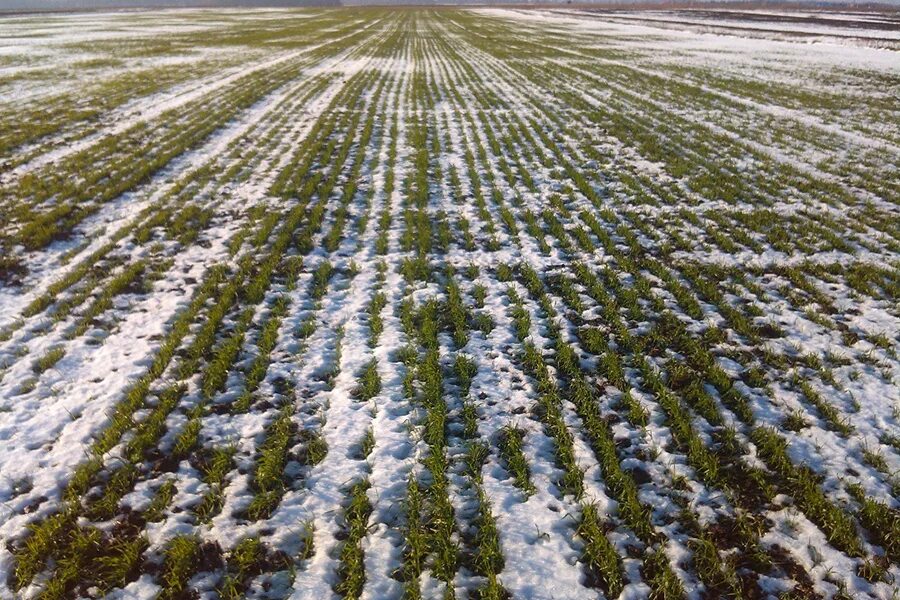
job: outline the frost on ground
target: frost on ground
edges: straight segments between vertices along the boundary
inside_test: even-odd
[[[900,589],[900,24],[895,14],[716,11],[460,10],[347,9],[104,13],[0,18],[0,598],[896,598]]]

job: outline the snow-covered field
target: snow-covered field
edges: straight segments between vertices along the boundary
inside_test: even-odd
[[[896,14],[789,12],[343,9],[127,12],[0,17],[0,598],[828,598],[898,598],[900,586],[900,21]]]

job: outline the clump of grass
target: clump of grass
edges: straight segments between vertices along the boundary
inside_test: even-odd
[[[341,547],[340,554],[340,565],[338,569],[338,581],[335,585],[334,590],[345,598],[355,599],[360,597],[366,580],[365,574],[364,555],[361,543],[367,532],[369,516],[372,512],[372,506],[367,495],[367,491],[370,486],[368,480],[363,480],[353,484],[349,491],[349,501],[344,513],[344,533],[346,537]]]
[[[499,264],[496,270],[498,280],[502,282],[512,281],[512,271],[508,264]]]
[[[274,511],[280,501],[285,489],[284,470],[289,449],[295,428],[291,418],[291,408],[286,406],[272,424],[268,427],[265,440],[257,458],[252,487],[256,493],[247,510],[248,516],[254,520],[266,518]]]
[[[534,493],[535,488],[530,478],[530,471],[527,460],[524,455],[523,450],[524,430],[510,425],[501,429],[498,438],[498,444],[501,457],[504,459],[506,468],[513,476],[515,486],[521,490],[528,496]]]
[[[66,351],[62,346],[55,346],[49,350],[35,361],[32,367],[33,372],[37,374],[42,374],[55,366],[65,355]]]
[[[373,429],[369,427],[358,444],[359,450],[357,456],[362,459],[367,458],[373,450],[375,445],[375,439]]]
[[[62,600],[70,595],[72,586],[79,578],[84,570],[91,567],[102,547],[102,533],[97,529],[90,527],[80,527],[76,526],[68,534],[67,544],[62,552],[56,559],[56,569],[53,575],[45,585],[41,597],[50,600]]]
[[[865,446],[862,451],[864,462],[873,468],[883,473],[889,473],[890,469],[886,459],[879,449],[873,450]]]
[[[474,329],[480,331],[483,335],[487,336],[493,331],[495,324],[492,316],[486,312],[478,312],[473,315],[473,321],[472,325]]]
[[[900,511],[893,509],[882,503],[867,497],[862,487],[858,484],[848,485],[848,492],[861,506],[858,514],[860,521],[879,545],[883,547],[887,556],[895,563],[900,562]]]
[[[315,333],[316,329],[316,321],[314,315],[311,315],[303,320],[297,330],[297,336],[301,339],[307,339]]]
[[[166,430],[166,419],[185,393],[187,389],[185,385],[176,385],[167,388],[158,394],[158,403],[148,417],[142,420],[137,427],[134,435],[127,444],[124,455],[130,462],[137,463],[142,461],[147,453],[155,444]]]
[[[645,580],[651,588],[650,597],[661,600],[678,599],[686,597],[683,585],[670,566],[668,557],[661,548],[645,556],[642,570]]]
[[[310,294],[312,298],[319,300],[325,296],[331,276],[334,272],[334,267],[329,261],[324,261],[316,267],[313,273],[312,282],[310,290]]]
[[[369,343],[370,347],[375,347],[377,344],[384,327],[383,319],[381,313],[387,303],[386,297],[383,293],[379,292],[373,296],[368,308],[369,318],[369,326],[370,330]]]
[[[429,281],[431,276],[430,263],[424,256],[419,256],[414,258],[406,257],[401,260],[400,272],[406,282],[410,285],[414,284],[417,280],[425,282]]]
[[[201,543],[199,537],[188,535],[180,535],[172,539],[167,545],[164,551],[163,570],[161,577],[162,587],[159,597],[165,600],[179,598],[186,592],[189,579],[195,571],[201,555]]]
[[[531,320],[530,315],[524,307],[520,298],[513,288],[509,288],[508,292],[512,306],[511,314],[517,338],[522,342],[529,336],[531,324]]]
[[[751,439],[756,446],[759,454],[769,467],[779,475],[799,507],[811,521],[820,527],[830,542],[837,548],[854,557],[863,556],[863,551],[853,519],[842,510],[830,502],[819,487],[816,475],[807,468],[794,466],[786,452],[787,442],[771,428],[759,427],[751,432]]]
[[[472,441],[467,444],[466,448],[466,452],[463,458],[466,475],[471,478],[473,482],[480,484],[482,480],[481,470],[489,455],[489,449],[488,445],[480,441]]]
[[[896,451],[900,452],[900,436],[896,436],[888,433],[883,433],[879,441],[883,444],[893,447]]]
[[[294,290],[296,286],[297,280],[302,272],[304,263],[302,256],[286,256],[283,260],[280,270],[285,278],[285,286],[290,291]]]
[[[740,581],[733,567],[728,561],[721,558],[717,548],[711,537],[705,533],[699,537],[690,541],[689,546],[693,553],[694,566],[700,579],[707,587],[710,592],[720,597],[741,598],[743,594]]]
[[[4,252],[0,257],[0,282],[9,285],[18,285],[22,279],[28,272],[27,268],[21,257],[9,254],[7,250],[3,248]]]
[[[889,583],[893,583],[893,579],[889,572],[890,561],[882,557],[880,561],[878,556],[872,559],[865,559],[858,567],[857,574],[872,583],[882,582]]]
[[[181,433],[177,436],[171,452],[172,459],[181,460],[188,458],[191,452],[196,446],[199,440],[199,436],[202,425],[200,418],[200,410],[195,409],[190,415],[190,418]]]
[[[560,408],[561,400],[556,386],[550,377],[542,356],[533,344],[526,343],[522,361],[526,368],[537,380],[541,394],[536,412],[544,424],[545,428],[556,444],[556,461],[563,471],[563,476],[558,484],[564,493],[568,493],[578,498],[583,494],[583,479],[584,475],[575,458],[573,437],[566,424]]]
[[[378,365],[377,359],[372,358],[364,367],[359,377],[359,382],[354,392],[354,396],[360,401],[367,401],[380,393],[382,385],[380,376],[377,369]]]
[[[315,532],[315,524],[311,519],[303,522],[303,531],[299,535],[299,550],[297,553],[297,560],[302,561],[308,560],[314,556],[315,552],[314,536]]]
[[[641,404],[632,394],[629,388],[620,396],[619,405],[625,410],[625,415],[629,422],[638,427],[645,427],[649,421],[649,416],[647,411]]]
[[[114,516],[118,511],[120,499],[131,490],[138,476],[138,470],[134,465],[126,462],[113,471],[107,482],[102,496],[98,499],[90,502],[87,512],[90,517],[97,520],[105,520]]]
[[[398,574],[405,583],[405,593],[412,597],[420,597],[418,578],[424,567],[426,557],[428,553],[427,547],[428,537],[424,518],[424,499],[420,485],[413,475],[411,475],[407,487],[407,495],[404,503],[405,509],[404,547],[402,565]]]
[[[305,441],[305,444],[298,454],[298,461],[307,466],[314,466],[320,463],[326,456],[328,449],[327,442],[320,432],[316,431],[305,431],[301,431],[300,438]]]
[[[575,533],[580,536],[584,542],[581,559],[590,577],[590,581],[602,589],[607,597],[613,598],[619,596],[625,584],[623,565],[617,551],[605,535],[605,528],[600,516],[600,512],[595,504],[583,504],[582,509],[582,514]]]
[[[45,562],[52,551],[62,545],[63,541],[74,524],[74,515],[70,512],[62,512],[51,516],[44,520],[27,526],[29,533],[20,548],[15,551],[16,564],[13,574],[13,589],[19,590],[28,585],[39,572],[44,568]]]
[[[469,393],[473,379],[477,373],[478,369],[477,365],[474,360],[462,354],[457,354],[454,363],[454,369],[461,389],[460,396],[465,398]]]
[[[138,536],[132,539],[125,539],[115,540],[105,551],[104,555],[98,558],[97,563],[101,574],[99,578],[104,584],[100,586],[103,591],[115,587],[123,587],[139,575],[143,554],[149,545],[148,540],[143,536]]]
[[[268,318],[262,327],[256,343],[257,349],[257,355],[247,370],[245,376],[244,390],[240,397],[234,402],[233,409],[237,412],[243,412],[249,409],[253,401],[254,394],[265,377],[268,370],[271,354],[277,344],[278,332],[282,322],[282,318],[287,311],[289,300],[284,296],[279,296],[274,302]]]
[[[481,284],[476,284],[472,290],[472,294],[475,305],[478,308],[483,308],[484,304],[487,294],[487,290],[485,286]]]
[[[447,299],[445,305],[445,317],[447,324],[452,332],[454,342],[458,348],[464,347],[468,341],[468,312],[464,306],[461,294],[459,289],[455,282],[451,279],[447,286]]]
[[[149,285],[151,277],[143,277],[150,264],[143,260],[129,265],[120,273],[111,279],[105,288],[101,290],[97,298],[82,314],[73,329],[66,333],[67,339],[73,339],[81,335],[90,328],[95,318],[111,308],[115,297],[122,294],[143,291]]]
[[[18,387],[15,393],[17,395],[23,395],[29,393],[34,390],[37,386],[38,380],[36,377],[30,377],[20,382]]]
[[[479,486],[478,491],[479,510],[474,523],[476,529],[475,544],[476,548],[471,562],[476,573],[488,577],[499,574],[503,569],[505,561],[500,543],[500,536],[491,510],[489,500],[483,491]]]
[[[220,597],[226,600],[239,600],[246,597],[245,592],[248,580],[262,571],[266,557],[265,549],[258,537],[251,537],[241,540],[229,554],[227,561],[227,571],[219,590]]]
[[[797,432],[809,426],[802,411],[798,410],[793,410],[783,419],[782,426],[787,430]]]
[[[237,358],[243,346],[245,330],[247,325],[252,317],[252,310],[247,310],[236,328],[215,350],[203,374],[201,388],[205,398],[211,398],[219,391],[224,389],[231,366]]]
[[[477,409],[474,403],[468,400],[464,400],[461,411],[461,417],[463,424],[463,437],[469,439],[474,438],[478,431],[478,416]]]
[[[200,522],[206,522],[221,510],[224,504],[223,485],[226,476],[233,466],[234,446],[214,449],[200,467],[203,474],[203,480],[210,488],[204,495],[201,501],[194,510]]]
[[[620,358],[616,352],[609,350],[602,354],[598,363],[598,370],[607,380],[611,384],[615,387],[625,392],[630,389],[626,380],[623,366]]]
[[[870,335],[869,340],[872,344],[879,348],[886,350],[891,350],[891,339],[883,332],[878,332],[880,333]]]
[[[156,522],[162,520],[166,509],[169,505],[176,494],[175,479],[167,479],[157,490],[149,506],[142,516],[148,522]]]
[[[810,385],[808,381],[803,381],[800,385],[801,390],[809,402],[815,406],[824,419],[828,428],[836,432],[843,437],[849,436],[854,430],[847,417],[843,415],[833,406],[825,401],[817,391]]]

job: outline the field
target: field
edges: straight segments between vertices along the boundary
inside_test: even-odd
[[[0,16],[0,597],[5,598],[415,598],[896,599],[900,593],[900,15],[794,12],[380,9],[183,11]]]

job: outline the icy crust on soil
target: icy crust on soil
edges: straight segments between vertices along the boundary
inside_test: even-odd
[[[753,13],[772,22],[684,15],[664,28],[654,13],[481,9],[474,11],[165,11],[0,19],[1,120],[19,108],[57,107],[132,69],[186,68],[197,72],[146,93],[126,94],[96,117],[35,137],[0,156],[0,208],[8,218],[0,245],[22,268],[0,283],[0,597],[215,598],[581,598],[618,597],[894,598],[900,578],[896,534],[900,528],[900,313],[898,309],[900,112],[893,84],[900,78],[896,31],[844,27],[841,20],[878,21],[855,14],[827,15],[836,25],[780,22],[778,11]],[[139,125],[178,133],[235,105],[242,107],[128,190],[105,201],[58,240],[27,248],[18,236],[29,219],[67,201],[68,188],[18,213],[24,182],[113,144],[98,166],[144,161],[122,139]],[[108,577],[109,557],[136,540],[142,544],[124,574]],[[73,518],[45,549],[35,532],[61,514]],[[164,48],[114,64],[122,47],[146,44]],[[184,314],[190,317],[166,364],[156,364]],[[753,472],[770,488],[747,491],[730,477]],[[179,572],[172,549],[185,540],[197,551]],[[145,381],[148,391],[124,420],[116,412]],[[765,432],[783,444],[786,468],[765,442]],[[803,492],[819,494],[833,511],[824,516]],[[100,539],[72,555],[79,534]],[[438,364],[437,404],[431,396],[431,365]],[[152,442],[135,457],[132,446],[150,432]],[[506,448],[512,431],[521,438],[516,457]],[[849,532],[832,526],[835,513],[849,520]],[[99,191],[122,174],[111,165]],[[247,539],[263,549],[247,560]],[[83,490],[72,487],[94,463]],[[701,469],[712,459],[722,477]]]

